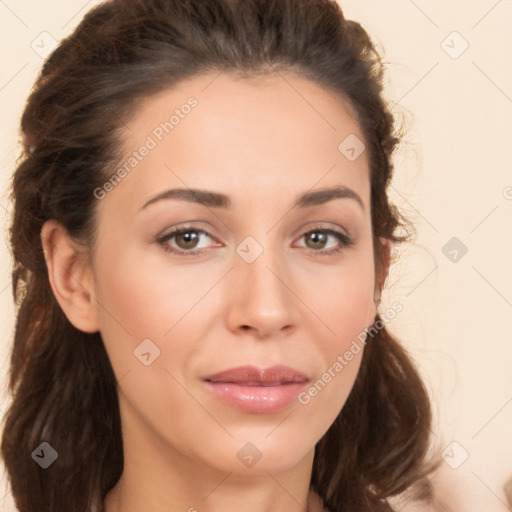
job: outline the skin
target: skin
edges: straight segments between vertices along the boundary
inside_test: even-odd
[[[281,73],[249,80],[210,73],[194,77],[145,101],[127,123],[123,141],[127,157],[143,145],[155,128],[193,95],[199,104],[116,186],[96,203],[97,238],[87,258],[67,235],[65,229],[52,219],[43,226],[42,237],[53,292],[70,321],[80,330],[101,333],[116,376],[122,421],[125,463],[123,477],[105,498],[106,512],[167,511],[231,512],[243,507],[245,512],[324,510],[309,488],[315,446],[342,409],[359,370],[362,350],[306,406],[296,401],[283,412],[262,414],[244,412],[223,403],[205,387],[202,377],[239,365],[252,364],[262,368],[283,363],[307,374],[314,383],[375,319],[377,283],[373,257],[369,171],[366,152],[351,162],[337,148],[350,133],[365,140],[352,111],[342,98],[293,73]],[[214,208],[178,199],[160,200],[141,210],[142,205],[162,192],[174,188],[195,188],[228,194],[232,203],[231,209]],[[337,198],[317,206],[291,208],[296,198],[305,192],[342,185],[359,195],[362,205],[352,198]],[[194,247],[178,237],[159,244],[154,238],[188,224],[205,232]],[[161,354],[147,367],[134,356],[134,350],[146,338],[159,348]],[[250,235],[264,251],[253,263],[247,263],[235,250]],[[249,441],[263,456],[253,467],[245,467],[236,454]],[[314,241],[319,229],[332,229],[351,236],[355,244],[345,247],[333,235]],[[167,246],[189,251],[199,247],[204,253],[185,257],[163,250]],[[322,256],[318,251],[340,247],[340,253]]]

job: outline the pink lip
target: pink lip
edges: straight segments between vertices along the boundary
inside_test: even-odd
[[[220,398],[230,405],[248,412],[263,413],[277,412],[285,408],[295,401],[297,396],[309,380],[306,375],[292,368],[280,364],[266,369],[260,370],[251,366],[244,366],[231,369],[209,376],[204,379],[207,386]]]

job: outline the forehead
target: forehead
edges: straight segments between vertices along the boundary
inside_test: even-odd
[[[124,142],[124,165],[131,158],[134,165],[123,188],[130,187],[135,195],[148,195],[165,186],[197,186],[229,190],[238,187],[247,189],[248,182],[256,189],[267,186],[278,190],[283,187],[290,191],[328,185],[340,183],[359,190],[362,196],[369,190],[367,157],[365,151],[356,159],[349,159],[344,152],[347,140],[363,146],[364,137],[352,107],[344,98],[309,80],[292,73],[281,72],[249,79],[215,72],[195,76],[140,102],[131,118],[127,120]],[[136,154],[146,146],[143,157]]]

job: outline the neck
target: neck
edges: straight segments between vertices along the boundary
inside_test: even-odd
[[[285,512],[327,512],[320,497],[310,489],[303,495],[292,495],[276,478],[268,477],[272,481],[276,492],[265,494],[263,490],[258,491],[247,487],[237,486],[236,484],[228,485],[229,477],[219,483],[218,487],[210,490],[210,492],[194,498],[184,499],[172,503],[167,500],[158,501],[165,504],[163,509],[149,492],[142,501],[133,490],[127,491],[128,486],[122,477],[116,485],[108,494],[105,500],[104,507],[104,512],[131,512],[136,510],[176,512],[180,511],[192,512],[239,511],[243,505],[244,512],[271,512],[278,510]],[[168,487],[166,492],[172,488]]]
[[[105,512],[210,512],[239,512],[241,508],[246,512],[322,512],[321,499],[309,490],[314,454],[314,449],[307,453],[293,465],[280,467],[280,461],[272,461],[271,457],[263,458],[253,467],[247,469],[236,457],[237,448],[233,449],[234,463],[228,467],[216,467],[215,462],[200,454],[185,452],[147,431],[141,436],[144,427],[133,418],[123,426],[124,464],[123,474],[118,482],[105,498]]]
[[[170,506],[164,509],[169,512],[173,512],[178,510],[189,512],[212,512],[216,510],[231,510],[230,505],[233,510],[240,510],[241,505],[243,505],[243,509],[252,512],[257,510],[260,511],[271,512],[277,509],[288,512],[296,511],[305,512],[329,512],[324,508],[322,499],[312,490],[308,490],[306,498],[302,503],[295,500],[294,496],[289,496],[292,501],[295,501],[295,506],[279,505],[282,500],[275,500],[267,505],[250,501],[244,493],[244,489],[239,489],[239,499],[235,504],[232,500],[229,506],[219,505],[218,508],[205,504],[206,498],[193,500],[196,504],[185,509],[174,506]],[[104,507],[104,512],[127,512],[134,510],[134,506],[128,502],[129,498],[123,498],[122,491],[122,479],[118,483],[107,496],[105,500]],[[143,510],[163,510],[160,508],[156,509],[148,508],[145,504]],[[214,501],[219,503],[220,499]]]

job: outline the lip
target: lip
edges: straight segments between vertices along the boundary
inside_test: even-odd
[[[242,384],[255,383],[259,385],[274,385],[277,383],[302,383],[309,380],[305,374],[288,366],[280,365],[276,365],[265,369],[259,369],[253,366],[242,366],[230,369],[208,376],[204,380],[216,383],[233,383]]]
[[[204,379],[206,386],[219,398],[229,405],[247,412],[260,413],[278,412],[286,408],[296,400],[297,396],[310,380],[306,375],[290,367],[282,365],[278,365],[263,369],[259,369],[253,366],[243,366],[230,369],[209,376]]]

